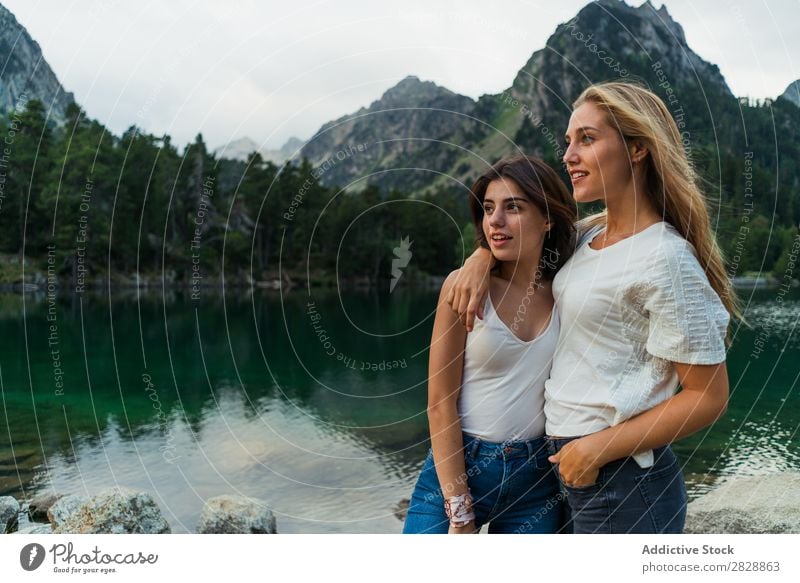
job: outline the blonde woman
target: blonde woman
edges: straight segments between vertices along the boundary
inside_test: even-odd
[[[611,82],[590,86],[576,100],[565,137],[567,148],[563,158],[572,181],[574,199],[580,204],[603,200],[606,210],[581,222],[575,252],[553,280],[553,294],[561,319],[561,335],[545,390],[546,431],[551,453],[570,508],[573,533],[680,533],[684,527],[687,497],[680,467],[668,444],[715,422],[726,410],[728,394],[725,339],[730,316],[741,317],[711,229],[706,205],[683,147],[680,132],[663,101],[647,89],[629,83]],[[485,251],[477,250],[462,268],[447,300],[470,330],[487,289],[486,273],[492,260]]]

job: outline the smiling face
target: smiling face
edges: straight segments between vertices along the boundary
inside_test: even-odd
[[[618,129],[609,125],[606,113],[598,106],[591,102],[585,102],[576,108],[571,115],[565,138],[567,149],[563,158],[572,182],[574,199],[578,202],[588,202],[618,198],[633,187],[633,176],[631,154]]]
[[[489,182],[483,200],[483,231],[492,253],[498,261],[509,262],[527,262],[533,260],[538,261],[546,234],[550,225],[546,218],[536,205],[530,200],[513,180],[506,178],[500,178]]]

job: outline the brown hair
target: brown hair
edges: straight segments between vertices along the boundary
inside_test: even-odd
[[[546,235],[542,252],[541,273],[544,279],[551,280],[571,255],[575,246],[575,224],[577,213],[574,202],[563,182],[555,171],[540,159],[529,156],[520,155],[501,159],[476,180],[471,188],[470,206],[474,224],[477,232],[476,246],[490,248],[483,231],[484,201],[486,191],[490,182],[503,178],[512,180],[547,219],[552,226]]]
[[[706,201],[698,185],[698,179],[683,147],[681,134],[667,107],[659,97],[644,87],[627,82],[606,82],[590,86],[584,90],[573,104],[574,109],[587,102],[601,107],[607,113],[607,123],[618,130],[625,141],[638,140],[647,147],[649,154],[646,159],[646,182],[647,194],[654,207],[694,248],[710,284],[732,317],[743,320],[738,299],[726,271],[722,255],[711,228]],[[605,211],[586,219],[586,227],[605,224]]]

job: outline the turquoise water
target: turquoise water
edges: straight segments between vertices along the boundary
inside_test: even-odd
[[[225,492],[261,497],[274,507],[280,532],[399,532],[401,525],[394,508],[410,492],[427,448],[426,393],[427,351],[437,294],[397,291],[391,293],[294,292],[284,295],[236,290],[218,296],[205,291],[197,302],[183,292],[69,296],[51,305],[43,294],[0,295],[0,374],[3,414],[0,418],[0,495],[27,497],[43,489],[87,495],[114,484],[150,491],[175,532],[193,532],[205,499]],[[775,289],[744,294],[754,329],[738,329],[728,360],[732,394],[728,414],[712,428],[675,444],[693,497],[730,476],[800,469],[798,376],[800,371],[800,343],[796,332],[800,308],[798,289],[780,297]]]

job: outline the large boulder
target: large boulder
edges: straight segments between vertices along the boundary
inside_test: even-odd
[[[171,532],[169,525],[162,515],[160,509],[149,494],[126,488],[114,487],[103,491],[82,504],[57,527],[53,529],[55,534],[158,534]]]
[[[68,495],[57,499],[48,509],[46,516],[53,529],[58,528],[64,524],[71,515],[75,514],[82,505],[88,501],[87,497],[75,495]]]
[[[276,534],[276,521],[274,515],[265,502],[254,498],[232,495],[222,495],[206,500],[196,531],[201,534]]]
[[[17,524],[20,508],[19,504],[15,498],[8,496],[2,496],[0,499],[0,534],[14,530]]]
[[[30,501],[28,504],[28,513],[32,521],[43,521],[48,520],[48,511],[63,495],[50,491],[37,493]]]
[[[688,506],[687,519],[684,532],[692,534],[719,533],[800,533],[800,473],[778,473],[769,475],[731,479],[710,492],[691,502]]]

